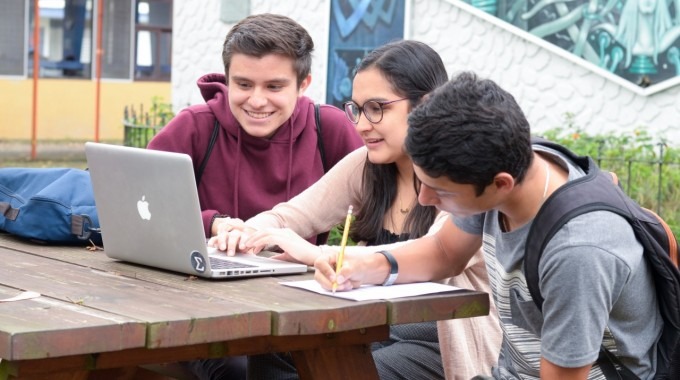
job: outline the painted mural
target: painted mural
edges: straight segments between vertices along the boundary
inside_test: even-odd
[[[642,87],[646,87],[680,75],[680,0],[464,0],[469,4],[545,40],[625,79]]]
[[[376,47],[394,40],[403,39],[404,31],[405,0],[331,0],[331,11],[329,37],[329,59],[326,102],[341,107],[342,103],[350,99],[353,73],[354,68],[364,55]]]

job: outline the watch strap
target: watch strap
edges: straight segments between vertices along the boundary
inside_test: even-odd
[[[389,286],[393,284],[396,280],[398,275],[398,264],[396,260],[393,255],[388,250],[382,250],[377,252],[384,255],[388,262],[390,266],[390,271],[388,276],[382,285],[383,286]]]

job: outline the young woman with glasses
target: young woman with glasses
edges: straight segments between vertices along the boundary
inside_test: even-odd
[[[387,249],[438,230],[439,226],[448,216],[433,207],[418,205],[412,162],[404,151],[408,113],[430,92],[448,80],[446,70],[439,55],[427,45],[416,41],[398,41],[379,47],[370,53],[358,64],[353,83],[352,100],[344,104],[344,111],[364,141],[365,146],[349,154],[316,183],[289,201],[257,215],[245,222],[227,220],[218,226],[218,233],[209,243],[230,254],[240,250],[258,252],[266,246],[277,246],[282,252],[277,258],[311,264],[324,251],[338,249],[330,246],[315,246],[303,239],[329,229],[345,220],[348,206],[353,205],[355,218],[349,232],[351,239],[360,245],[347,247],[347,251],[371,253]],[[391,326],[390,340],[373,345],[373,356],[381,379],[416,379],[469,378],[478,373],[488,371],[496,360],[500,345],[500,331],[492,309],[490,317],[440,322],[441,352],[437,324],[433,322]],[[296,377],[295,368],[286,354],[249,356],[248,379],[287,379]],[[458,286],[490,291],[483,260],[480,252],[464,273],[449,281]]]

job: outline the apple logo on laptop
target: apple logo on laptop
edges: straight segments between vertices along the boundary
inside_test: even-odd
[[[140,199],[137,203],[137,209],[139,214],[142,219],[146,220],[150,220],[151,216],[151,214],[149,208],[149,202],[145,200],[145,196],[143,195],[141,201]]]

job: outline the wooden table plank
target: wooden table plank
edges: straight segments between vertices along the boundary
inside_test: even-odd
[[[490,302],[488,295],[484,292],[472,291],[466,289],[453,293],[460,293],[459,297],[451,299],[450,294],[444,293],[440,293],[415,297],[400,298],[388,300],[389,318],[389,324],[399,324],[423,321],[442,320],[458,318],[465,318],[488,315]]]
[[[369,348],[370,343],[388,338],[389,324],[414,322],[456,317],[468,317],[488,313],[488,296],[484,293],[464,291],[455,295],[443,294],[388,301],[381,300],[358,302],[335,298],[280,285],[278,281],[310,279],[312,274],[231,281],[206,280],[109,259],[101,251],[91,252],[81,247],[39,246],[0,233],[0,291],[10,294],[23,290],[33,290],[46,295],[36,299],[0,305],[0,318],[6,313],[6,325],[0,320],[0,356],[7,355],[0,363],[0,374],[18,378],[82,379],[104,373],[90,370],[120,373],[139,365],[235,355],[288,351],[293,352],[303,380],[323,377],[333,379],[352,378],[378,379]],[[54,333],[69,341],[68,347],[77,346],[80,341],[79,328],[58,321],[72,316],[75,322],[83,314],[92,319],[84,328],[119,328],[96,342],[104,347],[80,346],[75,350],[57,352],[59,343],[47,354],[34,352],[39,340],[49,340]],[[116,347],[108,341],[125,334],[120,328],[121,322],[137,327],[135,347]],[[22,316],[41,312],[34,305],[49,302],[58,304],[58,319],[39,314],[22,321]],[[42,323],[33,340],[24,348],[14,343],[37,322]],[[19,328],[11,324],[20,321]]]
[[[122,316],[88,308],[75,304],[43,296],[36,298],[17,301],[0,303],[0,357],[9,360],[19,360],[40,358],[63,355],[71,355],[87,352],[112,351],[144,347],[146,339],[146,327],[144,323]],[[22,291],[11,288],[0,286],[0,298],[5,299],[16,295]],[[67,328],[66,334],[58,330]]]
[[[387,301],[388,306],[386,310],[382,307],[384,301],[358,303],[354,301],[341,300],[301,290],[292,291],[280,289],[279,281],[308,279],[312,275],[298,276],[269,277],[244,281],[201,280],[183,282],[182,289],[215,296],[228,295],[228,299],[238,299],[244,302],[252,302],[263,307],[274,307],[273,335],[310,334],[350,330],[363,326],[380,324],[387,319],[390,324],[397,324],[487,315],[489,311],[489,297],[485,297],[483,303],[476,300],[483,293],[466,290],[469,294],[451,301],[448,295],[430,295],[418,297],[418,301],[413,303],[411,299],[396,299]],[[108,259],[101,251],[92,253],[84,249],[66,248],[57,253],[62,260],[78,263],[102,270],[106,270],[168,286],[177,286],[176,276],[187,276]],[[17,249],[25,249],[26,245],[15,238],[0,235],[0,245],[7,245]],[[305,315],[305,310],[317,310],[320,306],[327,311],[313,322]],[[41,247],[29,247],[34,254],[54,254],[50,249],[43,253]],[[253,286],[268,290],[254,297]],[[347,311],[348,303],[352,305],[353,310]]]
[[[172,362],[205,358],[213,358],[228,355],[243,355],[272,352],[300,352],[305,351],[328,350],[345,347],[353,347],[358,348],[366,346],[371,342],[385,340],[390,333],[387,325],[332,334],[322,334],[294,337],[282,337],[268,336],[247,338],[230,341],[179,347],[160,348],[154,349],[139,348],[112,352],[104,352],[94,355],[77,355],[55,358],[47,358],[36,360],[17,360],[10,362],[3,361],[0,365],[7,372],[20,377],[36,377],[44,374],[78,372],[84,369],[95,370],[117,368],[155,363]]]
[[[310,279],[313,274],[253,278],[246,280],[209,280],[143,266],[110,259],[101,251],[91,252],[81,247],[48,247],[37,245],[28,245],[24,242],[11,236],[0,234],[0,245],[30,254],[44,257],[48,257],[102,271],[119,274],[125,277],[129,277],[209,297],[236,301],[271,310],[274,315],[271,332],[275,335],[296,335],[329,333],[385,324],[387,320],[387,311],[385,302],[381,300],[358,302],[334,298],[298,289],[288,289],[277,282],[284,281]],[[316,318],[309,318],[312,313]]]
[[[107,311],[147,323],[146,346],[150,348],[219,341],[262,335],[269,335],[271,331],[271,314],[267,309],[222,298],[188,292],[177,288],[168,288],[149,282],[117,275],[38,256],[29,255],[0,247],[0,259],[4,263],[0,268],[0,284],[37,292],[62,301],[75,303],[85,307]]]

